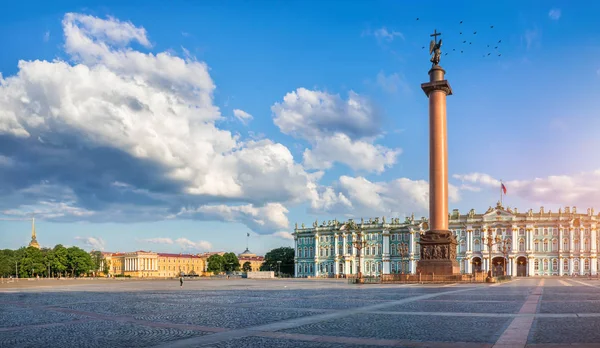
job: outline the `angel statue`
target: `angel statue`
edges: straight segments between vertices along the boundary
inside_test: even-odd
[[[433,35],[429,35],[434,37],[434,38],[430,43],[430,54],[433,54],[430,60],[433,64],[434,65],[438,65],[440,61],[441,55],[441,53],[442,39],[436,42],[437,35],[441,35],[441,33],[437,33],[435,30]]]

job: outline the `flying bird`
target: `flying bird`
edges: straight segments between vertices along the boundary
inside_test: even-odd
[[[418,21],[419,19],[417,16],[416,20]]]
[[[476,35],[478,33],[476,31],[472,34]]]
[[[499,40],[498,43],[501,43],[502,40]]]
[[[426,47],[424,46],[421,48],[424,49]]]
[[[498,56],[501,56],[501,54],[498,54]]]
[[[490,53],[487,54],[488,56],[492,54]]]
[[[499,47],[497,46],[494,48],[497,49]]]
[[[493,24],[492,26],[491,24],[490,28],[494,28]]]
[[[462,35],[462,32],[458,33],[461,35]]]
[[[462,53],[463,53],[462,49],[461,52]]]
[[[469,42],[470,46],[472,43],[473,42]]]
[[[466,40],[462,42],[464,43],[468,42],[466,41]]]

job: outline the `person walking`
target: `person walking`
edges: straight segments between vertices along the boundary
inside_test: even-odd
[[[183,285],[183,277],[180,276],[180,287],[184,286]]]

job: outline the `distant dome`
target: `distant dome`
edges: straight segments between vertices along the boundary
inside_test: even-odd
[[[255,257],[258,256],[247,249],[245,251],[238,255],[238,257]]]

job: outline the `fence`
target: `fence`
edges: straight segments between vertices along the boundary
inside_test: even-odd
[[[424,274],[386,274],[379,276],[371,276],[363,277],[359,280],[356,276],[348,276],[348,284],[355,284],[359,283],[366,284],[382,284],[405,283],[454,283],[458,282],[465,283],[476,283],[485,282],[486,274],[483,272],[477,272],[473,274],[446,275]]]

